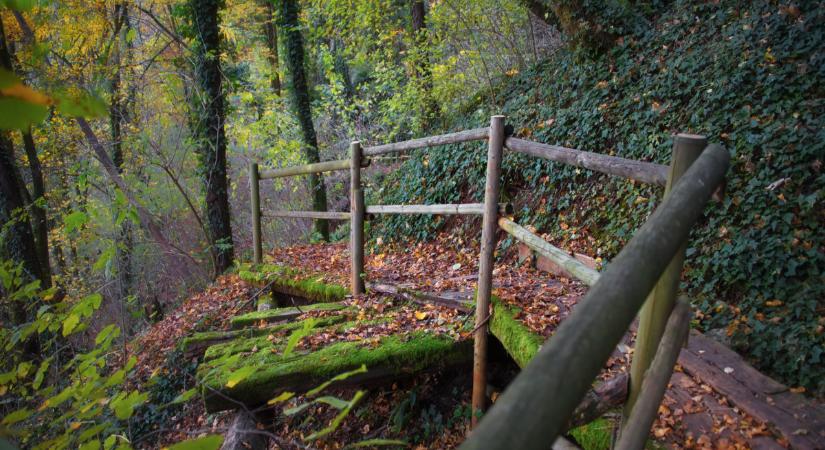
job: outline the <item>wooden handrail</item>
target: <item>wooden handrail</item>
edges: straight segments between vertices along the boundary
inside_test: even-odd
[[[574,166],[660,186],[665,186],[669,169],[666,165],[634,160],[568,148],[509,137],[505,142],[505,146],[510,150]]]
[[[623,426],[616,450],[633,450],[643,448],[650,432],[651,427],[658,413],[658,409],[672,374],[674,365],[687,338],[690,327],[691,310],[689,301],[681,297],[676,303],[674,308],[669,317],[663,335],[651,364],[645,375],[640,394],[627,419]]]
[[[455,215],[482,215],[484,212],[484,203],[469,203],[467,204],[444,204],[422,205],[408,205],[404,204],[398,205],[370,205],[366,207],[366,214],[432,214]],[[499,203],[499,214],[512,214],[514,209],[511,203]]]
[[[554,246],[525,228],[510,220],[501,216],[498,220],[499,227],[541,255],[560,265],[565,270],[589,286],[595,285],[599,278],[599,272],[587,266],[571,256],[561,249]]]
[[[316,173],[345,170],[349,170],[352,162],[348,159],[346,160],[336,160],[317,163],[293,166],[275,169],[260,170],[259,175],[259,179],[269,179],[294,176]],[[370,163],[370,159],[362,159],[361,163],[361,167],[367,167]]]
[[[399,142],[367,147],[363,149],[364,156],[374,156],[384,154],[411,150],[419,148],[478,140],[486,140],[490,129],[485,127],[452,133],[415,139]]]
[[[330,220],[350,220],[352,215],[348,212],[322,211],[293,211],[275,210],[262,215],[265,217],[297,218],[325,219]]]
[[[722,182],[730,160],[728,152],[716,145],[710,145],[677,183],[672,191],[601,275],[599,281],[593,286],[534,358],[509,386],[460,448],[465,450],[506,448],[543,449],[559,435],[574,410],[611,353],[626,331],[646,297],[674,255],[686,240],[716,187]]]

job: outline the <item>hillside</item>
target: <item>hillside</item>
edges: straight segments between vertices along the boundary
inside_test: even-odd
[[[709,207],[707,218],[694,236],[683,281],[699,313],[699,327],[728,341],[760,368],[774,374],[790,385],[801,386],[820,395],[825,387],[823,351],[825,347],[825,241],[824,174],[822,168],[825,146],[825,10],[816,2],[806,2],[798,8],[766,1],[752,2],[748,7],[732,0],[712,4],[677,2],[645,32],[623,40],[611,52],[591,62],[565,49],[526,72],[501,80],[496,95],[501,107],[469,106],[467,115],[450,125],[454,129],[484,126],[491,112],[504,113],[518,136],[574,148],[668,164],[672,133],[696,132],[724,145],[733,154],[724,201]],[[517,203],[517,221],[531,225],[567,246],[587,245],[604,258],[613,257],[660,200],[659,192],[572,168],[511,155],[503,161],[503,186],[519,186],[503,194]],[[485,156],[475,145],[452,145],[408,159],[396,176],[371,194],[385,203],[438,203],[481,200]],[[373,231],[373,236],[411,236],[425,240],[445,224],[439,217],[390,218]],[[456,232],[474,224],[449,222]]]

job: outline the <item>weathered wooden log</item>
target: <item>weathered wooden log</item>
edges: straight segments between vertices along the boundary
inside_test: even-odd
[[[235,414],[230,426],[225,435],[221,450],[263,450],[268,448],[268,440],[267,436],[257,430],[257,420],[254,415],[244,410],[239,410]]]
[[[525,369],[516,377],[460,448],[465,450],[510,448],[543,449],[562,432],[573,412],[634,318],[645,298],[689,234],[715,189],[723,179],[730,157],[727,151],[716,145],[710,145],[675,186],[668,198],[661,204],[601,275],[599,281],[593,286]]]
[[[253,261],[256,265],[262,263],[262,244],[261,221],[260,196],[259,185],[259,172],[257,163],[251,163],[249,169],[250,198],[252,218],[253,238]]]
[[[276,210],[274,211],[270,211],[262,215],[265,217],[299,218],[327,219],[330,220],[351,220],[351,214],[347,212],[323,211],[290,211]]]
[[[511,137],[506,140],[505,145],[510,150],[595,171],[656,185],[665,186],[667,180],[668,166],[601,154],[534,142]]]
[[[501,164],[505,136],[504,121],[504,115],[492,116],[489,130],[488,149],[485,188],[485,196],[479,262],[479,273],[477,287],[477,296],[475,316],[474,351],[474,357],[471,425],[475,428],[478,418],[478,414],[486,409],[486,386],[487,346],[491,295],[492,295],[492,278],[494,253],[496,248],[497,224],[498,219]]]
[[[479,128],[459,132],[427,137],[394,143],[365,147],[364,152],[364,156],[372,156],[415,149],[425,147],[441,145],[486,139],[488,134],[488,128]]]
[[[472,309],[472,298],[462,299],[443,296],[431,293],[423,292],[391,284],[383,283],[367,283],[367,288],[372,291],[389,295],[405,300],[421,304],[434,304],[454,309],[463,312],[470,312]]]
[[[650,433],[650,429],[658,413],[658,409],[672,374],[674,366],[688,335],[691,314],[689,301],[680,297],[669,317],[665,330],[652,363],[647,371],[635,404],[631,410],[627,420],[623,422],[623,427],[615,450],[633,450],[643,448]]]
[[[365,275],[364,260],[364,234],[365,208],[364,195],[361,185],[361,178],[360,167],[356,162],[362,160],[362,149],[359,141],[353,141],[350,146],[352,163],[350,170],[351,183],[350,198],[350,209],[351,213],[350,232],[351,270],[350,284],[352,295],[358,295],[365,292],[364,280],[362,275]]]
[[[444,204],[422,205],[371,205],[366,207],[366,214],[433,214],[456,215],[482,215],[484,212],[484,203],[470,203],[468,204]],[[500,203],[498,206],[499,213],[508,215],[513,214],[514,209],[511,203]]]
[[[667,266],[656,285],[650,292],[646,301],[639,313],[639,324],[631,367],[631,381],[630,394],[624,412],[625,420],[640,393],[644,377],[656,351],[675,302],[688,242],[684,242]],[[665,200],[679,179],[689,168],[707,146],[707,139],[701,136],[680,134],[674,137],[671,166],[665,191]]]
[[[599,418],[609,411],[621,407],[627,399],[629,378],[627,373],[619,373],[619,374],[599,384],[587,392],[587,393],[576,408],[567,426],[568,430],[587,424]]]
[[[317,163],[293,166],[275,169],[263,170],[259,172],[260,179],[269,179],[294,176],[333,171],[346,170],[350,169],[351,165],[351,159],[345,160],[336,160]],[[361,167],[367,167],[370,163],[370,159],[361,159]]]
[[[512,236],[538,253],[554,262],[560,266],[566,271],[589,286],[593,286],[599,280],[599,272],[589,267],[559,248],[554,246],[525,228],[504,217],[498,218],[498,225]]]

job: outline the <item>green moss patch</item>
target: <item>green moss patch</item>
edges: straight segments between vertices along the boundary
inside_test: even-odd
[[[520,367],[524,368],[538,351],[544,341],[543,337],[531,331],[516,318],[519,309],[507,304],[496,297],[492,297],[493,314],[490,320],[490,332],[497,337],[506,350]]]
[[[369,370],[364,374],[347,379],[344,383],[355,384],[366,381],[414,373],[427,369],[465,363],[472,360],[472,340],[457,342],[447,336],[424,332],[418,332],[405,336],[389,336],[381,339],[375,347],[356,342],[340,342],[309,353],[285,356],[273,353],[269,349],[251,354],[237,354],[230,357],[206,362],[199,369],[198,376],[203,386],[203,394],[207,411],[212,412],[237,407],[237,402],[252,406],[263,404],[283,390],[301,391],[311,388],[330,379],[336,375],[366,365]],[[231,387],[226,387],[229,382],[238,378],[238,374],[246,374]]]
[[[320,311],[332,311],[343,310],[348,307],[342,303],[319,303],[294,307],[279,308],[262,311],[257,311],[237,316],[231,319],[231,328],[238,329],[253,326],[261,322],[268,322],[266,323],[286,321],[297,317],[305,312]]]
[[[274,290],[288,294],[302,297],[317,302],[330,302],[343,300],[350,292],[348,288],[339,284],[322,282],[319,276],[308,276],[297,270],[277,265],[267,264],[239,268],[238,273],[240,278],[248,282],[262,286],[271,282]]]

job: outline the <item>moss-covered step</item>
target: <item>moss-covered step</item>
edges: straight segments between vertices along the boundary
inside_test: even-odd
[[[208,361],[201,365],[198,371],[198,377],[202,384],[205,405],[208,412],[237,408],[239,402],[249,406],[261,405],[285,390],[300,392],[314,387],[344,372],[356,369],[363,365],[367,367],[367,372],[349,378],[339,383],[349,385],[410,374],[430,369],[472,362],[472,341],[468,340],[457,342],[448,336],[425,332],[417,332],[407,335],[396,335],[384,337],[374,346],[359,342],[339,342],[309,353],[285,356],[273,353],[268,349],[249,354],[237,354],[227,358]]]
[[[501,343],[520,368],[524,368],[539,350],[544,341],[542,336],[533,332],[516,318],[520,311],[517,307],[507,304],[498,298],[492,297],[493,313],[490,322],[490,331]]]
[[[250,338],[265,336],[276,334],[287,333],[303,327],[303,323],[300,321],[259,328],[258,327],[248,328],[226,331],[213,331],[194,333],[193,335],[185,337],[181,342],[181,349],[190,357],[197,356],[201,356],[209,347],[237,339]],[[342,315],[338,316],[331,316],[317,319],[316,326],[322,327],[342,322],[346,320],[345,316]]]
[[[278,308],[261,311],[256,311],[233,317],[230,321],[232,329],[238,329],[255,326],[260,323],[274,323],[288,321],[297,317],[305,312],[324,311],[341,311],[349,308],[342,303],[332,302],[330,303],[318,303],[293,307]]]
[[[323,282],[320,276],[308,276],[292,268],[270,264],[261,264],[259,265],[241,267],[238,271],[239,277],[248,282],[263,286],[270,283],[273,291],[292,296],[304,298],[311,302],[331,302],[343,300],[350,292],[348,288],[339,284]]]

